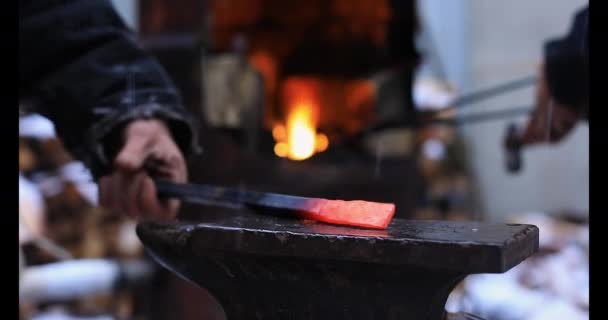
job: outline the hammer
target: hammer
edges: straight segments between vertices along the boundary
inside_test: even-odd
[[[505,157],[506,163],[505,163],[507,171],[511,173],[518,173],[522,169],[523,165],[523,161],[521,153],[522,147],[523,145],[522,140],[521,131],[515,123],[510,123],[507,127],[504,142]]]

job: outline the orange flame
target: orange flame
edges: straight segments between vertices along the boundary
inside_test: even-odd
[[[289,147],[288,158],[295,160],[303,160],[313,155],[315,151],[315,146],[316,130],[313,125],[312,120],[312,111],[311,107],[304,104],[300,104],[295,106],[293,110],[289,115],[287,121],[287,140]]]
[[[283,89],[283,104],[286,115],[284,122],[273,126],[272,134],[276,142],[274,150],[275,154],[280,157],[286,157],[292,160],[303,160],[312,156],[316,153],[325,151],[329,145],[329,141],[327,136],[317,132],[317,127],[320,115],[319,104],[319,85],[318,80],[295,77],[285,81]]]
[[[329,142],[327,136],[321,133],[317,133],[314,122],[312,105],[300,102],[291,109],[287,117],[286,126],[281,125],[277,125],[272,129],[273,136],[277,142],[274,149],[275,154],[280,157],[286,157],[293,160],[303,160],[311,157],[314,153],[324,151],[328,148]]]

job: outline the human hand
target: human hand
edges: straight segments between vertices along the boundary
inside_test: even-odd
[[[522,144],[527,145],[542,143],[555,143],[560,141],[571,132],[581,118],[581,114],[574,109],[559,103],[551,97],[546,80],[544,76],[542,65],[539,71],[539,78],[536,89],[536,95],[535,108],[529,119],[522,135]]]
[[[163,121],[154,120],[136,120],[127,125],[123,132],[124,143],[114,161],[114,169],[113,173],[100,179],[100,204],[108,209],[119,210],[138,220],[173,220],[177,215],[180,204],[178,200],[173,199],[165,201],[158,200],[155,186],[149,171],[151,163],[153,166],[155,177],[160,177],[178,183],[187,183],[187,170],[184,158],[181,151],[174,141],[170,132]]]

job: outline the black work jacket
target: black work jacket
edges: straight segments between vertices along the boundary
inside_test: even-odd
[[[89,165],[96,177],[110,172],[113,158],[120,147],[120,128],[133,119],[156,117],[167,122],[179,146],[186,155],[197,150],[196,131],[192,117],[183,108],[179,93],[159,63],[136,43],[134,36],[120,18],[109,1],[103,0],[19,0],[19,94],[22,102],[53,121],[60,137],[69,151]]]
[[[589,52],[588,29],[588,6],[578,12],[575,16],[569,32],[563,37],[549,41],[544,45],[545,65],[545,75],[551,96],[561,104],[577,109],[582,112],[586,119],[588,116],[588,95],[589,73]]]

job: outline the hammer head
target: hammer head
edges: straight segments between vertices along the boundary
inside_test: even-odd
[[[504,145],[506,160],[505,164],[508,172],[513,173],[518,173],[522,169],[523,165],[523,161],[521,153],[522,145],[520,130],[515,123],[512,123],[507,126],[506,133],[504,141]]]

